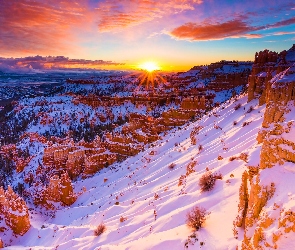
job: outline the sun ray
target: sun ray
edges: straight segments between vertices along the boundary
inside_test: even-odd
[[[152,61],[147,61],[149,62],[145,62],[139,65],[138,68],[141,69],[145,70],[149,72],[154,72],[152,71],[160,70],[160,68],[157,63]]]

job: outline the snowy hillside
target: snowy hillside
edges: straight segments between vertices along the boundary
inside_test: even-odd
[[[202,229],[197,232],[197,239],[188,244],[188,249],[235,249],[241,240],[242,234],[235,239],[233,233],[233,222],[237,214],[239,195],[237,191],[240,187],[242,174],[248,164],[238,158],[242,152],[248,155],[248,161],[259,161],[260,148],[257,144],[256,138],[263,119],[264,106],[258,107],[256,99],[247,104],[247,96],[241,96],[236,100],[232,99],[214,110],[200,120],[173,131],[145,151],[98,173],[92,177],[75,183],[75,192],[83,192],[72,206],[56,211],[55,216],[45,216],[35,212],[31,212],[31,229],[22,237],[12,237],[11,247],[6,249],[159,249],[184,249],[188,237],[192,234],[192,230],[186,226],[186,214],[196,205],[203,207],[210,213]],[[198,184],[200,178],[208,169],[213,172],[222,173],[223,179],[216,181],[216,185],[212,191],[202,193]],[[101,223],[105,223],[106,231],[98,237],[94,235],[94,230]],[[200,131],[196,134],[196,145],[192,145],[190,134],[198,126]],[[12,235],[7,235],[2,238],[4,242]],[[82,191],[85,186],[86,192]]]

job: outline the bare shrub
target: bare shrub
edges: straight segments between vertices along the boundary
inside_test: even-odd
[[[237,159],[237,157],[235,156],[231,156],[229,159],[229,161],[232,161]]]
[[[154,199],[156,200],[160,197],[159,196],[156,192],[154,195]]]
[[[219,155],[217,159],[220,160],[224,159],[223,158],[223,157]]]
[[[201,145],[200,144],[198,148],[200,152],[201,151],[203,150],[203,146]]]
[[[177,165],[175,163],[171,163],[168,167],[170,170],[175,169],[173,168]]]
[[[190,134],[191,143],[192,145],[196,145],[197,144],[197,140],[196,135],[198,135],[199,131],[203,128],[202,126],[198,126],[194,128]]]
[[[214,188],[216,180],[218,179],[222,179],[222,174],[220,173],[213,173],[210,171],[209,171],[202,175],[199,181],[199,185],[201,189],[201,192],[211,191]]]
[[[216,129],[221,129],[221,130],[223,129],[219,126],[215,124],[214,127]]]
[[[191,143],[192,145],[196,145],[197,144],[197,140],[195,136],[193,136],[189,137],[191,138]]]
[[[222,179],[223,177],[221,173],[214,173],[215,179],[223,180]]]
[[[102,222],[101,225],[100,223],[94,231],[94,235],[96,236],[99,236],[106,231],[106,227]]]
[[[121,224],[122,223],[127,220],[127,217],[125,217],[121,216],[120,219]]]
[[[243,122],[242,127],[246,127],[245,126],[250,124],[250,122]]]
[[[185,242],[185,248],[188,248],[190,244],[191,245],[194,245],[198,240],[196,233],[197,232],[193,232],[193,234],[191,234]]]
[[[248,158],[248,154],[246,153],[241,153],[239,157],[239,159],[244,161],[247,162]]]
[[[178,187],[179,186],[180,186],[184,184],[186,177],[186,175],[181,175],[179,179]]]
[[[187,225],[197,231],[202,227],[206,219],[206,216],[210,214],[206,211],[207,210],[201,207],[197,206],[191,210],[191,211],[187,213],[187,219],[186,221]]]
[[[194,168],[197,164],[197,161],[193,161],[189,163],[186,168],[186,176],[188,176],[192,173],[196,171],[195,170]]]
[[[254,110],[253,106],[250,106],[246,113],[250,113]]]
[[[241,103],[238,104],[234,106],[234,110],[239,110],[237,109],[241,108]]]

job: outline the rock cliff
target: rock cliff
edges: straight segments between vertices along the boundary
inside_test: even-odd
[[[242,245],[242,249],[254,249],[277,248],[279,239],[283,236],[288,238],[287,233],[295,231],[294,215],[295,207],[290,200],[290,193],[294,192],[294,188],[290,184],[294,181],[295,157],[295,124],[294,120],[295,110],[295,44],[290,50],[277,53],[266,50],[256,54],[251,76],[249,78],[249,87],[248,102],[255,98],[259,98],[259,105],[266,105],[262,127],[257,137],[258,143],[261,147],[259,166],[252,166],[243,176],[240,191],[239,213],[235,222],[235,226],[244,228],[244,237]]]

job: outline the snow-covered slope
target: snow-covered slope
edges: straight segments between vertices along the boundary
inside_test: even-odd
[[[238,192],[241,182],[241,176],[247,165],[245,161],[233,157],[245,152],[252,164],[259,159],[260,148],[257,144],[256,138],[263,119],[263,113],[265,106],[258,107],[256,99],[247,104],[247,96],[241,96],[237,100],[232,99],[198,121],[171,132],[161,140],[154,143],[151,147],[137,155],[103,170],[92,177],[75,183],[76,193],[86,189],[72,206],[56,211],[55,215],[41,214],[31,212],[31,228],[23,237],[12,238],[11,246],[6,249],[159,249],[184,249],[188,237],[192,234],[192,230],[186,226],[186,214],[196,205],[203,207],[210,213],[202,229],[197,232],[197,240],[194,245],[188,244],[189,249],[201,248],[206,249],[236,249],[243,236],[235,240],[233,233],[233,222],[237,214],[239,196]],[[201,193],[198,183],[201,176],[206,172],[206,168],[223,175],[223,180],[216,180],[216,185],[212,191]],[[199,126],[203,127],[196,136],[197,144],[192,146],[190,135],[192,130]],[[106,225],[106,232],[98,236],[94,236],[94,229],[102,222]],[[1,236],[5,243],[10,239],[10,235]],[[189,164],[193,166],[193,171],[186,171]],[[168,168],[172,163],[176,164],[174,168]],[[127,220],[120,223],[122,217]],[[237,109],[239,103],[241,107]]]

